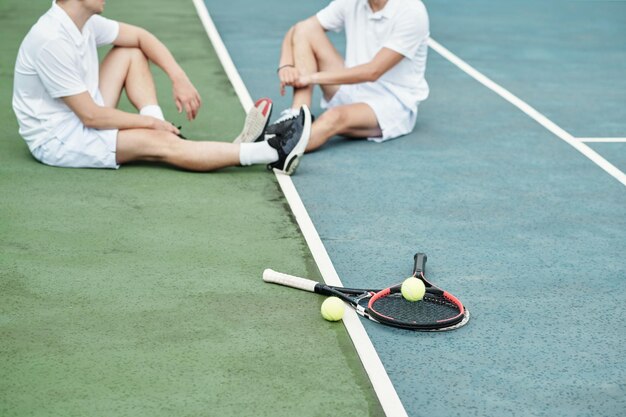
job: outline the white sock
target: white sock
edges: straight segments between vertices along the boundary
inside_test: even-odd
[[[273,148],[265,141],[253,143],[244,143],[240,144],[240,164],[243,166],[247,166],[255,164],[270,163],[278,160],[278,154],[277,150]]]
[[[162,110],[159,105],[153,104],[155,105],[147,105],[140,109],[140,114],[153,117],[163,121],[164,120],[165,120]]]

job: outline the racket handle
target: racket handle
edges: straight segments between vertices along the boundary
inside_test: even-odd
[[[426,254],[422,253],[416,253],[414,256],[414,262],[415,260],[413,275],[416,276],[421,275],[425,270],[425,266],[427,259],[427,258]]]
[[[286,274],[275,271],[271,269],[265,269],[263,273],[263,279],[265,282],[277,284],[286,286],[311,292],[315,292],[315,287],[318,283],[312,280],[307,279]]]

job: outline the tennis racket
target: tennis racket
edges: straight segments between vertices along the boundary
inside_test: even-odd
[[[267,268],[263,274],[263,281],[272,283],[329,296],[335,296],[347,303],[360,315],[375,322],[394,327],[418,331],[443,331],[456,329],[466,324],[469,320],[469,312],[456,297],[431,283],[424,277],[424,270],[427,257],[422,253],[417,253],[414,257],[414,265],[413,276],[423,281],[426,288],[426,292],[422,300],[413,302],[404,299],[401,293],[401,284],[397,284],[385,289],[359,289],[331,286],[308,279],[281,273]]]

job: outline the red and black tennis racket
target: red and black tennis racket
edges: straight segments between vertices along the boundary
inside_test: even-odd
[[[311,280],[277,272],[267,268],[262,275],[264,281],[325,295],[338,297],[355,309],[358,314],[375,322],[394,327],[418,331],[443,331],[456,329],[465,325],[469,320],[469,312],[463,305],[458,298],[434,285],[425,278],[424,271],[427,256],[422,253],[417,253],[414,257],[415,262],[413,276],[423,281],[426,288],[426,292],[422,300],[413,302],[405,299],[401,293],[401,283],[385,289],[358,289],[330,286]]]

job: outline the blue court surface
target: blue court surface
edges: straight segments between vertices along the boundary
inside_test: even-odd
[[[621,182],[626,165],[626,123],[626,1],[468,1],[434,0],[425,2],[430,14],[432,39],[560,128],[572,143],[582,143],[610,165],[599,164],[431,48],[427,76],[432,95],[421,105],[417,127],[411,135],[382,144],[336,138],[320,151],[306,156],[293,180],[344,286],[377,286],[400,280],[411,272],[413,254],[419,250],[428,253],[427,276],[462,299],[473,313],[469,326],[449,333],[425,334],[391,329],[368,322],[364,324],[409,416],[626,416],[626,326],[623,319],[626,302],[626,183]],[[205,0],[208,10],[252,97],[272,96],[279,110],[289,102],[279,96],[276,70],[282,38],[290,25],[315,13],[328,2],[321,0],[301,2],[274,0],[263,2]]]

